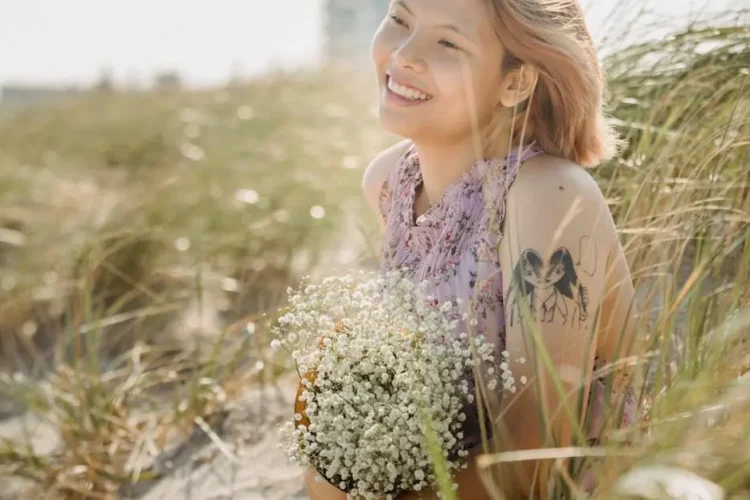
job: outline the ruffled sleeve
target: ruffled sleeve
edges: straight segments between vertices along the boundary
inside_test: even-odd
[[[395,208],[398,201],[397,198],[404,188],[401,184],[404,180],[401,174],[405,163],[414,150],[413,144],[410,144],[406,151],[398,159],[396,164],[389,171],[381,187],[378,198],[378,205],[381,217],[386,227],[390,226],[389,221],[391,214],[395,213]]]
[[[389,174],[384,181],[379,193],[378,203],[380,214],[385,225],[387,225],[390,208],[393,195],[394,173],[397,169],[396,167],[389,172]]]

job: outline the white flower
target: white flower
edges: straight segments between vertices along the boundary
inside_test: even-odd
[[[436,479],[430,471],[431,455],[424,436],[422,416],[428,416],[444,456],[456,450],[459,460],[447,463],[452,473],[464,467],[467,453],[462,447],[461,423],[467,419],[462,407],[475,399],[469,388],[470,366],[486,362],[495,367],[494,346],[481,335],[473,339],[478,356],[474,356],[467,332],[458,333],[451,302],[438,303],[430,294],[429,281],[416,286],[397,272],[381,275],[362,271],[354,275],[325,277],[319,285],[301,284],[299,292],[289,289],[289,306],[272,332],[292,355],[301,371],[312,370],[316,373],[314,383],[306,379],[300,382],[305,387],[299,397],[310,421],[310,426],[285,426],[284,444],[291,458],[314,467],[342,489],[369,499],[395,489],[418,490],[435,484]],[[503,389],[511,387],[507,378],[503,378]],[[490,385],[494,389],[499,383],[493,376]],[[300,422],[303,414],[296,413],[293,421]]]
[[[278,349],[281,345],[280,341],[278,339],[274,339],[271,343],[271,348],[275,350],[276,349]]]

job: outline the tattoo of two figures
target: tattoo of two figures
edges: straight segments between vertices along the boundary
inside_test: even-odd
[[[510,326],[521,320],[523,308],[527,308],[532,320],[541,322],[556,323],[577,327],[584,326],[589,316],[588,306],[589,302],[588,288],[580,281],[580,273],[593,277],[597,271],[598,253],[596,242],[587,234],[579,239],[578,260],[574,261],[570,251],[566,247],[561,247],[554,251],[548,262],[544,262],[539,253],[530,247],[521,253],[515,266],[506,295],[509,308],[508,316]]]

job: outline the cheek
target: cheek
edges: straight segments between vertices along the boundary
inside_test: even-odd
[[[497,112],[498,98],[501,81],[498,75],[494,72],[488,72],[485,67],[479,77],[477,88],[477,106],[480,119],[485,118],[489,119],[490,116]]]
[[[438,98],[435,105],[434,111],[441,128],[447,133],[453,134],[458,133],[465,133],[471,122],[473,113],[470,112],[471,97],[474,92],[474,87],[471,77],[471,70],[465,63],[455,58],[433,58],[430,65],[433,80],[438,91]]]
[[[440,94],[445,99],[449,99],[458,104],[467,102],[467,97],[475,86],[472,68],[468,62],[457,57],[433,56],[430,65],[432,73]],[[465,107],[464,103],[460,106]]]
[[[438,61],[433,65],[436,83],[443,101],[443,112],[451,117],[452,122],[458,127],[464,128],[477,120],[483,125],[494,109],[492,83],[487,81],[488,77],[471,61],[455,59],[447,61]]]

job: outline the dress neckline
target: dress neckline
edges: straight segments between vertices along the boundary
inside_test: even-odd
[[[404,157],[406,175],[404,181],[409,182],[408,197],[403,205],[405,213],[403,214],[404,220],[410,228],[414,228],[436,226],[443,218],[442,214],[462,190],[469,185],[482,182],[483,176],[487,169],[497,167],[505,169],[509,166],[522,163],[530,157],[543,152],[535,141],[521,147],[515,147],[503,158],[489,158],[477,161],[464,171],[461,176],[446,187],[437,201],[428,207],[426,211],[417,218],[415,210],[417,189],[423,185],[423,178],[419,162],[419,157],[413,145],[409,148]]]

